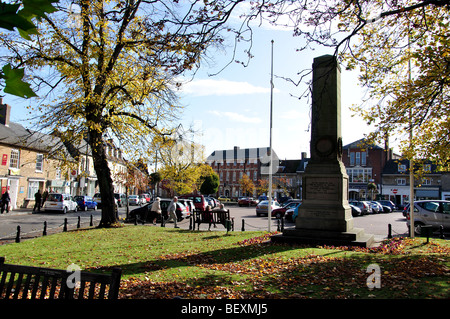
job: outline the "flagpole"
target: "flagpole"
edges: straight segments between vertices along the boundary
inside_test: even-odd
[[[268,217],[268,231],[271,232],[271,226],[272,204],[272,152],[272,120],[273,98],[273,86],[274,88],[273,81],[273,50],[274,40],[271,40],[271,78],[270,83],[271,87],[270,100],[270,141],[269,150],[270,154],[269,171],[269,188]]]

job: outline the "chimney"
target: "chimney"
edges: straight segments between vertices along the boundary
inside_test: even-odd
[[[0,124],[4,125],[8,127],[9,127],[10,119],[10,114],[11,106],[7,104],[3,104],[3,100],[4,99],[0,98]]]

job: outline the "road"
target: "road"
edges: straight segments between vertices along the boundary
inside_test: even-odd
[[[101,217],[101,211],[71,212],[65,214],[44,212],[33,213],[29,210],[27,211],[15,212],[0,215],[0,243],[10,242],[15,240],[17,232],[17,226],[20,226],[20,238],[24,239],[42,236],[44,228],[44,222],[47,222],[47,233],[59,232],[63,231],[64,223],[64,219],[67,218],[67,229],[72,230],[77,229],[78,219],[79,215],[81,228],[90,227],[91,214],[93,221],[93,226],[97,226]],[[376,214],[363,216],[354,218],[354,227],[363,228],[368,233],[374,234],[377,240],[381,240],[387,237],[388,233],[388,224],[392,224],[392,236],[407,236],[407,232],[406,221],[401,212],[394,212],[389,214]],[[230,205],[226,207],[234,218],[234,231],[241,231],[244,224],[244,231],[264,230],[268,230],[268,221],[267,217],[256,217],[255,207],[239,207]],[[278,219],[271,219],[271,231],[276,231],[278,228]],[[183,229],[189,229],[189,220],[183,220],[177,224]],[[119,208],[119,217],[124,219],[126,215],[126,207]],[[207,230],[209,225],[201,224],[199,230]],[[225,230],[222,225],[217,225],[217,228],[211,228],[211,230]],[[292,223],[286,222],[284,226],[286,228],[296,226]],[[173,223],[168,223],[166,227],[173,227]],[[155,226],[149,225],[151,227],[159,227],[159,225]],[[131,205],[130,210],[135,209]]]

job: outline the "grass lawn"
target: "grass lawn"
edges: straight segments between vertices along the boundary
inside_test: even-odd
[[[0,256],[6,256],[6,263],[65,269],[73,263],[88,271],[109,272],[112,267],[121,267],[123,271],[120,298],[129,299],[168,298],[178,297],[189,298],[364,298],[450,298],[450,242],[445,240],[433,239],[426,246],[425,239],[396,238],[375,249],[293,246],[267,242],[270,235],[266,232],[201,232],[149,226],[128,225],[120,228],[77,230],[0,246]],[[372,278],[380,279],[378,288],[369,289],[367,282]],[[375,265],[380,271],[378,277],[368,271],[369,265]]]

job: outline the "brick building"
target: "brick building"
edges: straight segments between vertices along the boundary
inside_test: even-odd
[[[382,184],[382,174],[385,164],[390,160],[400,158],[386,145],[384,148],[377,145],[369,144],[364,138],[344,146],[343,147],[343,162],[346,168],[347,173],[349,177],[349,199],[366,199],[371,197],[373,195],[368,190],[368,183],[375,183],[377,190],[373,193],[377,194],[381,194]]]
[[[219,175],[220,183],[218,193],[219,196],[225,196],[231,198],[237,198],[242,195],[239,181],[245,173],[256,186],[259,180],[265,172],[270,156],[269,147],[253,148],[240,149],[240,148],[236,146],[231,150],[217,150],[211,153],[207,158],[206,163],[212,167],[215,172]],[[273,153],[273,158],[274,162],[278,163],[278,159],[274,151]],[[256,197],[256,192],[252,195]]]
[[[15,209],[19,207],[29,207],[34,205],[34,195],[38,189],[42,192],[49,186],[60,192],[70,192],[72,184],[70,175],[71,165],[75,168],[76,164],[73,159],[68,153],[60,139],[53,136],[30,130],[17,123],[10,122],[10,115],[11,107],[0,102],[0,153],[2,157],[0,168],[0,177],[1,189],[2,195],[7,189],[11,198],[10,209]],[[63,157],[67,161],[62,161]]]

